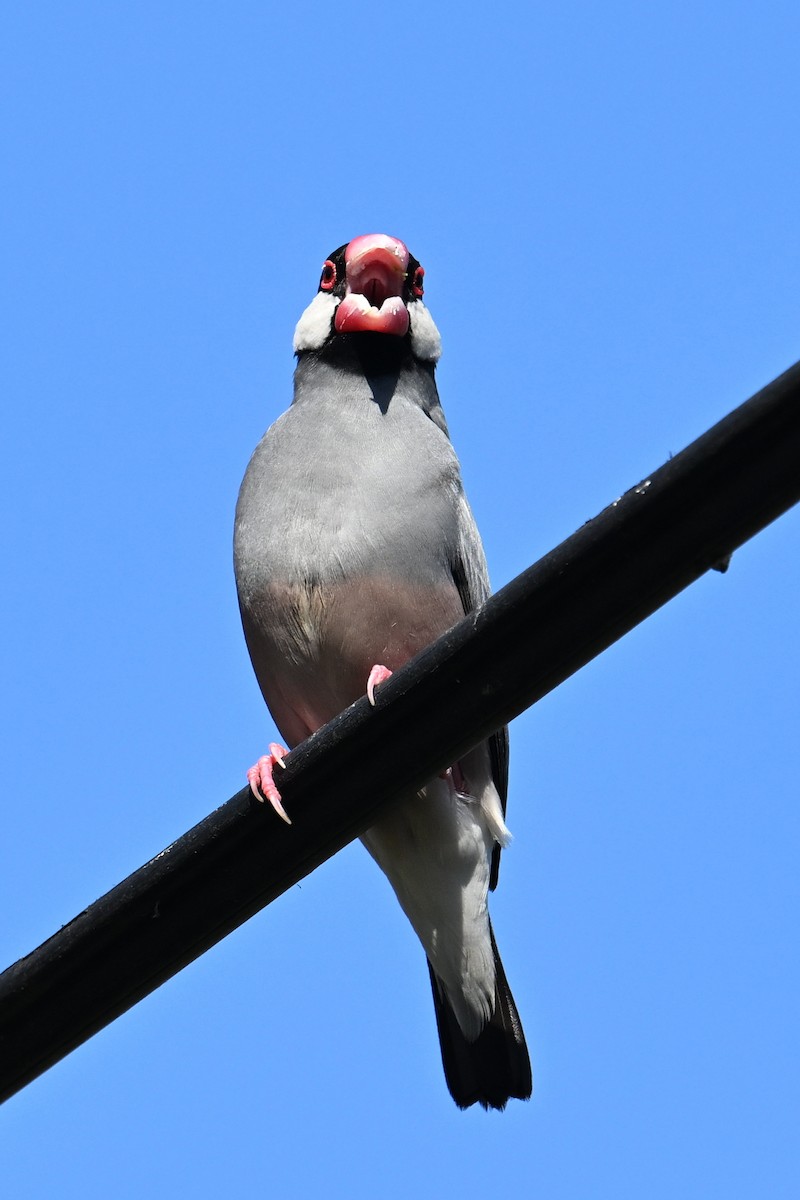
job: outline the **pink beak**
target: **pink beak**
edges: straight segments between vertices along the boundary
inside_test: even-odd
[[[339,333],[363,331],[403,336],[409,328],[409,314],[401,296],[407,273],[409,254],[403,241],[384,234],[371,234],[358,237],[349,243],[345,252],[347,287],[345,296],[336,310],[335,327]]]

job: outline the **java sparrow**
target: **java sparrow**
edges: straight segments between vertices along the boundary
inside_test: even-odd
[[[333,252],[323,265],[318,292],[300,318],[293,337],[297,362],[292,405],[265,434],[247,467],[236,509],[234,551],[236,581],[245,636],[260,689],[284,740],[292,748],[368,691],[369,696],[387,676],[488,597],[489,582],[482,544],[462,487],[459,464],[450,441],[433,373],[440,354],[440,335],[423,301],[423,269],[399,238],[374,233],[356,238]],[[531,1096],[531,1070],[522,1027],[500,960],[488,915],[487,894],[497,883],[500,850],[511,838],[504,821],[508,766],[508,736],[505,728],[467,754],[447,772],[387,811],[361,840],[387,876],[427,955],[446,1081],[457,1105],[503,1109],[509,1098]],[[267,799],[284,818],[276,769],[290,751],[274,743],[248,774],[255,796]]]

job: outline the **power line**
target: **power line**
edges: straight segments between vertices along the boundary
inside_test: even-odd
[[[0,1100],[5,1099],[165,981],[366,829],[381,806],[439,773],[476,743],[538,700],[710,568],[725,569],[730,553],[800,499],[800,362],[611,505],[391,677],[379,690],[375,710],[363,698],[291,753],[280,781],[284,805],[294,822],[289,827],[245,789],[70,922],[36,950],[0,974]]]

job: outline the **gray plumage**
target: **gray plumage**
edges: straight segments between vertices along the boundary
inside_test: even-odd
[[[437,394],[432,357],[439,338],[423,304],[404,285],[403,300],[413,317],[405,337],[375,332],[338,333],[332,320],[338,303],[351,291],[345,276],[352,247],[378,239],[371,235],[337,251],[341,274],[336,295],[320,294],[301,320],[295,340],[299,348],[293,403],[262,438],[245,473],[237,506],[234,550],[237,585],[246,639],[261,690],[283,738],[293,747],[363,694],[373,665],[396,669],[488,596],[489,588],[485,559]],[[449,777],[435,780],[386,814],[362,839],[390,880],[428,955],[445,1071],[451,1091],[458,1104],[503,1107],[509,1096],[530,1096],[530,1069],[521,1026],[498,957],[488,918],[487,893],[500,850],[510,837],[504,823],[506,731],[467,754]]]

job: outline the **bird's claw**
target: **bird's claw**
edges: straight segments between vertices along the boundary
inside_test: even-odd
[[[366,692],[370,705],[375,706],[375,688],[392,676],[392,671],[382,665],[377,664],[372,667],[367,682]]]
[[[260,757],[256,764],[248,770],[247,776],[251,791],[259,802],[268,801],[275,811],[287,824],[292,825],[291,820],[285,811],[281,802],[280,792],[274,782],[273,771],[276,765],[286,770],[285,756],[290,752],[278,743],[270,743],[269,748],[269,754]]]
[[[453,766],[441,773],[439,777],[447,782],[453,794],[463,799],[470,799],[470,794],[468,788],[467,782],[460,763],[456,762]]]

